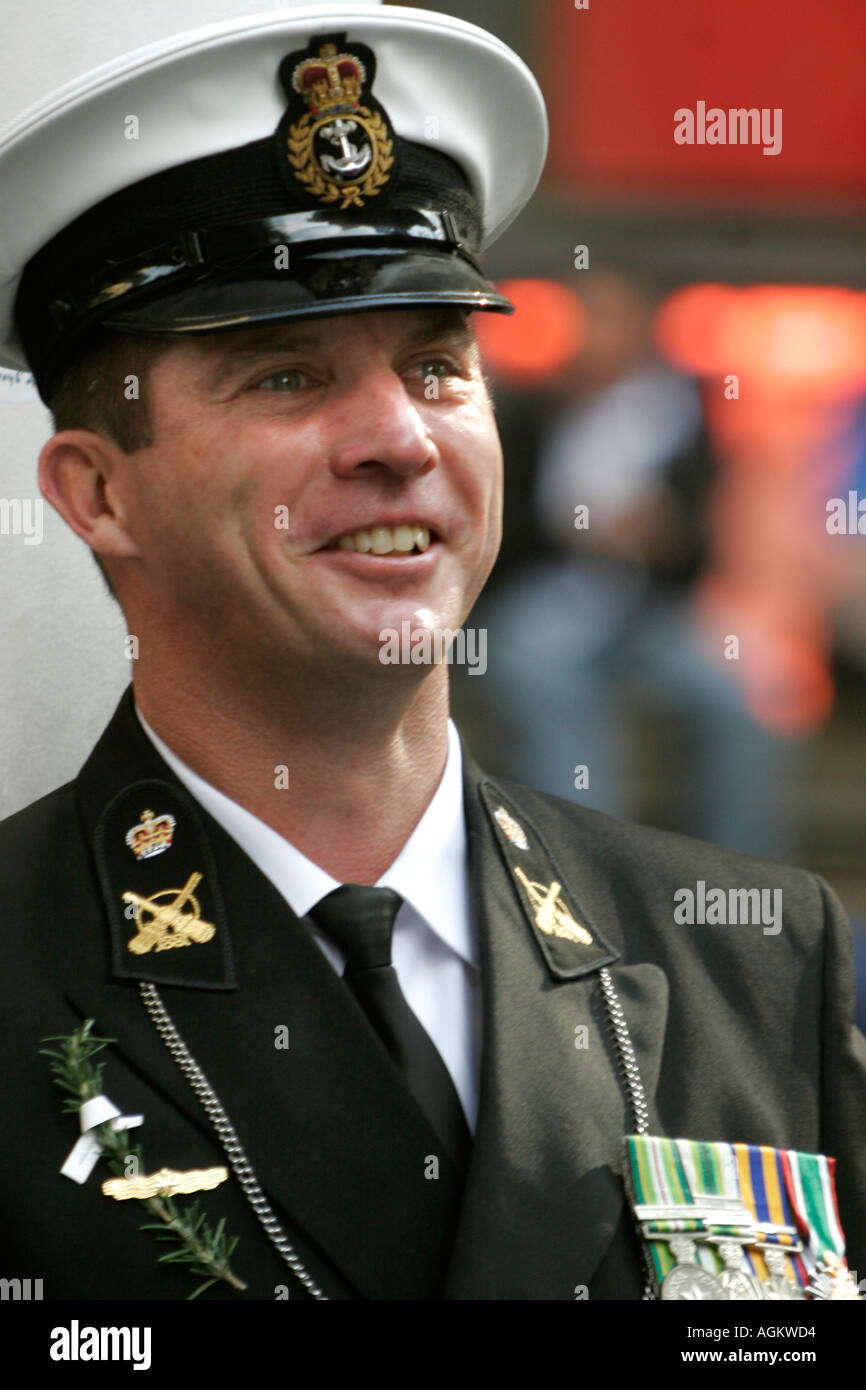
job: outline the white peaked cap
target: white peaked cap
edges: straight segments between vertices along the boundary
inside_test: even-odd
[[[497,37],[457,18],[422,9],[343,1],[338,4],[299,4],[161,35],[135,51],[117,52],[96,69],[79,73],[11,121],[0,135],[0,364],[16,367],[29,365],[12,313],[23,270],[40,249],[96,204],[164,171],[271,137],[286,114],[287,96],[277,76],[281,61],[320,34],[346,33],[347,45],[364,44],[376,55],[373,93],[398,137],[450,157],[461,169],[476,200],[482,229],[475,251],[495,240],[530,198],[543,168],[547,142],[546,108],[539,87],[523,61]],[[41,46],[52,55],[45,74],[66,60],[65,74],[81,65],[81,51],[60,52],[56,33],[39,34],[46,21],[44,9],[35,7],[25,87],[30,86]],[[190,0],[176,8],[157,4],[159,31],[170,8],[182,24],[196,24],[222,7]],[[93,3],[65,8],[65,12],[93,17]]]

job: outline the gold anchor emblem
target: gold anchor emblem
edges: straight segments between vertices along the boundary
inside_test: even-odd
[[[552,881],[549,887],[529,879],[519,866],[514,872],[524,889],[530,904],[535,913],[535,925],[545,934],[586,945],[591,945],[593,941],[591,934],[573,919],[569,910],[560,898],[561,884],[557,881]]]
[[[137,935],[128,942],[128,949],[136,954],[144,954],[155,948],[157,952],[177,947],[189,946],[192,942],[205,943],[215,935],[215,925],[201,919],[199,904],[193,892],[202,878],[201,873],[193,872],[182,889],[164,890],[145,898],[130,890],[122,895],[123,902],[134,906],[133,918],[138,929]],[[172,900],[162,904],[158,900],[167,898]],[[148,914],[149,920],[145,920],[144,914]],[[191,910],[185,911],[188,903]]]

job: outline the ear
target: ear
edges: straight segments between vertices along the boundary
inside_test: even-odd
[[[138,554],[138,549],[128,527],[121,486],[123,473],[129,456],[104,436],[90,430],[72,429],[55,434],[45,445],[39,457],[39,483],[42,493],[75,533],[100,556],[129,556]]]

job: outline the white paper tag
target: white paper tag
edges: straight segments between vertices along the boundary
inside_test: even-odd
[[[69,1154],[60,1172],[77,1183],[83,1184],[90,1175],[101,1153],[101,1146],[99,1142],[94,1136],[86,1134],[80,1137]]]
[[[140,1126],[145,1118],[141,1114],[123,1116],[116,1106],[103,1094],[82,1104],[79,1110],[79,1117],[82,1133],[61,1168],[61,1174],[80,1184],[86,1182],[101,1155],[101,1144],[92,1131],[100,1125],[110,1121],[112,1130],[121,1131]]]
[[[3,366],[0,370],[0,402],[35,402],[40,399],[32,375],[26,371]]]
[[[96,1126],[120,1116],[121,1112],[106,1096],[100,1095],[83,1103],[79,1110],[80,1129],[83,1135]]]

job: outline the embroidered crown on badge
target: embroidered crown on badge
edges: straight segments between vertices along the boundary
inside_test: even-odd
[[[172,844],[176,821],[172,815],[166,814],[157,817],[151,810],[147,809],[142,812],[141,822],[129,830],[125,838],[126,843],[139,860],[153,857],[167,850]]]
[[[294,176],[312,198],[327,205],[340,200],[340,210],[364,207],[366,200],[379,194],[390,178],[395,159],[393,133],[385,110],[373,100],[370,90],[375,73],[375,57],[366,47],[367,63],[358,52],[339,51],[334,42],[324,42],[296,63],[292,53],[281,67],[280,75],[288,94],[301,99],[308,109],[298,120],[292,120],[285,132],[287,159]]]

